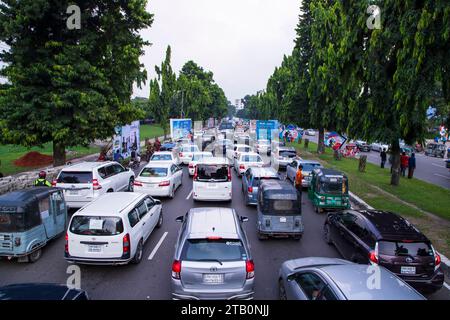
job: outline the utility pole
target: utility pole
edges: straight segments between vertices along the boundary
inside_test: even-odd
[[[182,98],[181,113],[181,119],[183,119],[183,115],[184,101],[184,93],[185,92],[181,91]]]

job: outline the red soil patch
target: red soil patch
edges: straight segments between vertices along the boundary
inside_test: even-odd
[[[20,158],[15,160],[13,163],[17,166],[22,167],[35,167],[51,165],[53,162],[53,157],[48,155],[45,155],[35,151],[26,154]]]

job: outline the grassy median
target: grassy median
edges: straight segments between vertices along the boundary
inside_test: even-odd
[[[416,179],[401,178],[400,185],[396,187],[390,185],[390,171],[368,162],[364,173],[358,172],[358,159],[343,158],[339,161],[334,159],[331,149],[326,149],[325,153],[321,155],[316,154],[317,144],[309,142],[309,147],[305,150],[304,145],[292,144],[304,159],[315,159],[321,161],[325,167],[333,168],[346,173],[349,179],[349,189],[361,198],[371,206],[380,210],[392,211],[404,216],[413,223],[429,237],[442,253],[450,256],[450,190]]]
[[[164,132],[161,126],[154,124],[156,125],[141,125],[140,128],[140,139],[141,141],[145,141],[146,138],[152,139],[153,138],[164,136]]]

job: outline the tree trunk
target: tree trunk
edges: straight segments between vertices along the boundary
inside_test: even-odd
[[[359,172],[364,172],[366,171],[367,155],[364,155],[360,157],[359,162],[359,166],[358,168]]]
[[[66,160],[65,145],[62,143],[60,143],[53,141],[53,166],[55,167],[62,166],[66,164]]]
[[[398,186],[400,182],[400,148],[398,139],[392,143],[392,151],[391,149],[392,155],[392,162],[391,167],[392,165],[391,176],[391,185]]]
[[[319,154],[323,154],[325,152],[324,135],[324,128],[322,127],[320,128],[319,129],[318,143],[317,152]]]

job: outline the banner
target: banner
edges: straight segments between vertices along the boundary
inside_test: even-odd
[[[170,119],[170,126],[171,136],[172,140],[176,140],[182,138],[189,137],[187,136],[191,133],[192,135],[192,120],[190,119]]]
[[[115,135],[113,139],[113,158],[116,160],[129,158],[131,155],[131,151],[134,150],[138,153],[140,153],[140,121],[135,121],[128,125],[123,126],[115,128]]]
[[[264,139],[270,140],[270,141],[274,139],[274,137],[277,137],[279,133],[279,128],[278,121],[276,120],[264,120],[266,121],[257,120],[256,123],[256,132],[257,140]]]

